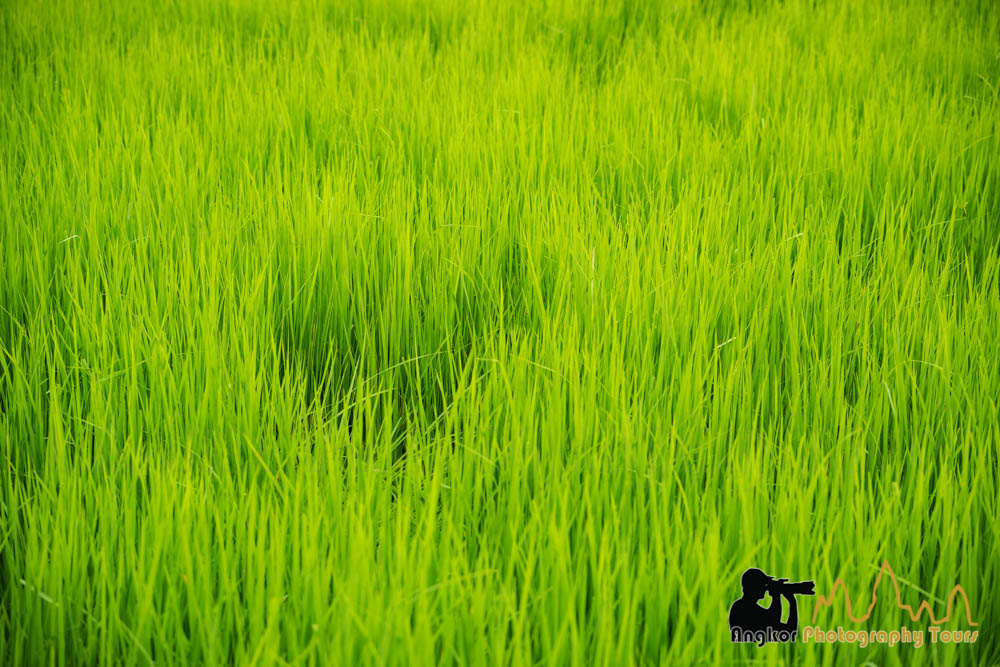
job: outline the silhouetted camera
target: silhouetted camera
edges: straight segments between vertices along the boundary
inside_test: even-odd
[[[767,587],[770,592],[775,595],[787,594],[798,595],[815,595],[814,585],[814,581],[796,582],[789,583],[787,579],[777,579],[771,581]]]

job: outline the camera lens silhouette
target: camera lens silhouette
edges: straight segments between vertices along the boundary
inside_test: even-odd
[[[794,582],[790,582],[786,579],[773,579],[767,585],[767,590],[773,594],[778,595],[786,594],[797,595],[815,595],[814,585],[814,581]]]

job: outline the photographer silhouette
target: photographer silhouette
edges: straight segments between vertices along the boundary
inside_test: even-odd
[[[776,579],[755,568],[749,568],[743,574],[741,580],[743,595],[732,604],[729,614],[730,630],[738,629],[746,632],[770,631],[774,633],[784,631],[792,633],[797,631],[798,624],[796,595],[814,595],[814,581],[788,583],[788,579]],[[781,622],[782,612],[781,598],[787,600],[789,608],[788,618],[785,622]],[[766,592],[770,593],[772,600],[768,608],[761,607],[758,603]]]

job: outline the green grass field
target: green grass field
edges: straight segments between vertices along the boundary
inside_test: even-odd
[[[991,2],[760,2],[512,1],[4,0],[0,7],[0,656],[3,664],[251,665],[456,664],[997,664],[1000,648],[1000,9]],[[939,616],[955,583],[965,589],[980,639],[964,646],[732,645],[726,616],[748,566],[828,589],[841,576],[861,609],[884,559],[899,576],[904,603],[929,601]],[[883,604],[872,619],[899,628],[901,611]],[[812,618],[814,598],[801,599],[800,626]],[[846,618],[832,607],[826,626]]]

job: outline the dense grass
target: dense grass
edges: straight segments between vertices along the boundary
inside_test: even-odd
[[[680,663],[758,660],[832,664],[986,663],[1000,661],[1000,461],[1000,248],[1000,12],[989,2],[630,2],[303,2],[200,0],[149,2],[7,2],[0,7],[0,451],[0,662],[41,664]],[[963,584],[982,632],[977,645],[931,649],[731,646],[725,617],[748,565],[826,586],[841,575],[862,598],[883,558],[892,562],[911,604]]]

